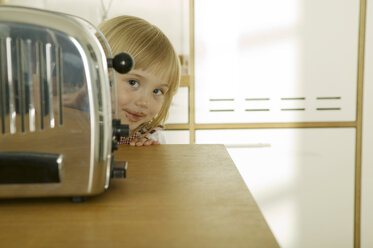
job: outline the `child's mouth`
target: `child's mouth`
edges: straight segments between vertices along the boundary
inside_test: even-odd
[[[125,114],[128,120],[129,119],[131,121],[136,122],[140,120],[144,117],[144,114],[142,113],[133,112],[125,111]]]

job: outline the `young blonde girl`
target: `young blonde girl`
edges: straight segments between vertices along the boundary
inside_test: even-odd
[[[162,129],[167,117],[172,100],[178,88],[180,80],[180,63],[177,55],[170,41],[159,28],[140,18],[132,16],[119,16],[104,22],[98,27],[106,38],[111,48],[113,55],[123,52],[127,52],[133,57],[135,64],[134,68],[127,74],[115,74],[117,84],[118,104],[118,116],[121,120],[122,124],[128,124],[130,127],[130,137],[120,139],[120,144],[127,144],[139,146],[144,145],[149,145],[163,143],[157,137],[157,133]]]

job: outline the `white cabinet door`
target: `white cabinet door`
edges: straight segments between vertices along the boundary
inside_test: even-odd
[[[288,248],[308,248],[353,247],[354,196],[355,128],[345,128],[333,129],[323,128],[321,129],[281,129],[239,130],[201,130],[196,132],[196,143],[222,143],[226,145],[230,154],[248,187],[259,206],[281,247]]]
[[[164,131],[163,132],[165,137],[166,143],[167,144],[189,144],[190,142],[190,135],[189,130],[166,130]]]
[[[195,59],[196,123],[245,123],[323,121],[351,121],[355,120],[359,14],[359,0],[244,0],[197,0],[195,4]]]
[[[363,116],[363,138],[362,161],[362,181],[361,204],[361,248],[369,248],[373,247],[373,234],[372,236],[373,228],[373,151],[373,100],[372,96],[373,88],[373,0],[368,0],[367,7],[366,32],[365,63],[364,95]]]

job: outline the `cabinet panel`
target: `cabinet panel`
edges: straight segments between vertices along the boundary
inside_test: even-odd
[[[373,145],[373,101],[372,97],[373,87],[373,4],[372,0],[368,0],[367,7],[366,27],[365,60],[364,90],[363,121],[363,138],[362,161],[362,180],[361,203],[361,248],[369,248],[373,247],[373,238],[372,234],[373,226],[373,155],[372,151]]]
[[[196,96],[196,123],[240,123],[322,121],[355,121],[358,36],[359,1],[351,0],[287,0],[283,1],[271,0],[242,0],[222,1],[203,0],[195,2],[195,74]]]
[[[196,132],[196,143],[225,143],[229,152],[244,180],[257,202],[274,234],[282,247],[311,247],[353,247],[354,190],[355,136],[355,129],[351,128],[330,129],[326,128],[319,129],[281,129],[239,130],[200,130]]]
[[[190,134],[188,130],[165,130],[167,131],[163,131],[166,140],[166,144],[189,144],[190,142]]]

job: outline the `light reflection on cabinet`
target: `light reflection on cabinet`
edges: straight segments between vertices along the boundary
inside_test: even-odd
[[[359,1],[349,0],[316,0],[312,1],[306,0],[279,1],[275,0],[235,0],[228,3],[224,1],[195,1],[195,77],[196,123],[241,123],[354,121],[356,113],[356,85],[359,18]],[[211,12],[211,5],[215,7]]]
[[[257,202],[273,232],[282,247],[290,248],[294,247],[353,247],[354,192],[355,134],[355,128],[321,128],[319,129],[272,129],[250,130],[200,130],[196,132],[196,143],[222,143],[226,145],[229,152],[244,180]]]

